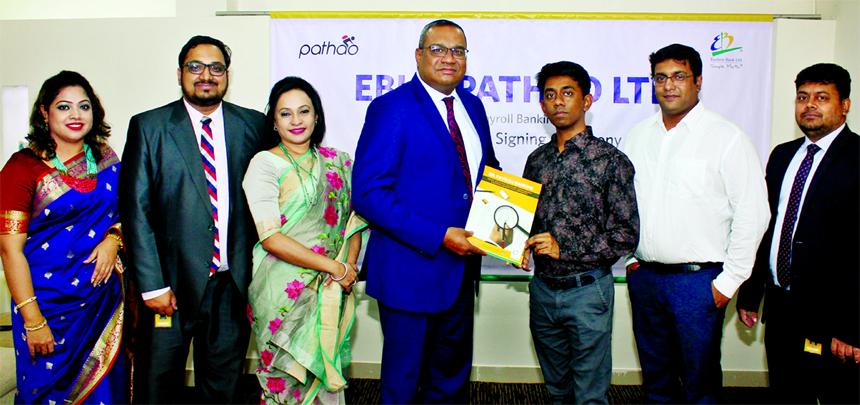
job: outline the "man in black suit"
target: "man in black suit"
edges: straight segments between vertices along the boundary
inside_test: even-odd
[[[778,403],[815,402],[816,398],[822,403],[860,403],[860,300],[858,296],[860,229],[860,190],[858,186],[860,145],[858,135],[850,130],[845,122],[850,106],[850,76],[846,70],[834,64],[816,64],[801,71],[796,78],[796,120],[805,137],[777,146],[770,155],[766,175],[772,219],[758,251],[752,277],[740,288],[737,305],[740,320],[751,328],[758,319],[757,311],[765,290],[767,297],[763,313],[766,323],[765,340],[770,383]]]
[[[194,400],[204,403],[232,402],[243,367],[250,329],[246,313],[246,296],[251,277],[251,251],[256,235],[241,185],[249,161],[261,147],[264,114],[222,101],[228,87],[230,49],[220,41],[211,37],[195,36],[181,49],[177,74],[183,97],[165,106],[136,115],[130,121],[119,185],[120,215],[124,224],[124,237],[129,259],[128,267],[146,305],[140,307],[135,335],[134,403],[175,403],[185,378],[185,368],[190,342],[194,339],[195,382],[198,393]]]

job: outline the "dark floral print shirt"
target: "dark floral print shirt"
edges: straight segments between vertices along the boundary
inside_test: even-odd
[[[552,277],[562,277],[577,273],[611,266],[618,258],[635,250],[638,243],[639,221],[633,180],[634,168],[627,156],[615,147],[593,136],[590,125],[586,130],[565,142],[565,150],[559,154],[554,133],[550,142],[539,147],[531,153],[526,164],[523,177],[543,185],[531,232],[532,236],[542,233],[549,232],[559,244],[560,260],[555,260],[545,254],[532,257],[537,271]]]

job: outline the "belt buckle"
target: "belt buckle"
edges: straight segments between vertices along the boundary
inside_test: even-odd
[[[592,275],[585,275],[581,276],[577,287],[581,287],[589,285],[595,282],[597,278]]]
[[[697,272],[701,270],[702,270],[702,266],[698,264],[687,264],[689,265],[685,265],[684,268],[685,272]]]

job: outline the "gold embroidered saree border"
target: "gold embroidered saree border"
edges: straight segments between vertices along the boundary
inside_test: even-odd
[[[124,302],[125,292],[121,272],[117,271],[123,290],[121,300],[108,323],[101,334],[89,356],[86,360],[82,369],[76,378],[68,396],[63,403],[75,405],[82,403],[92,391],[102,380],[111,368],[120,353],[124,314]],[[121,267],[119,260],[117,266]]]
[[[27,233],[30,217],[30,213],[21,211],[8,210],[0,211],[0,235],[10,235],[25,234]]]
[[[43,212],[49,205],[71,189],[61,178],[61,174],[57,169],[52,169],[39,178],[36,194],[33,203],[33,213],[36,217],[41,213],[48,214]],[[101,150],[103,154],[103,159],[99,162],[97,170],[99,173],[116,164],[119,163],[119,158],[112,150],[105,145]],[[73,177],[80,177],[86,174],[86,164],[85,156],[82,154],[68,165],[68,174]]]

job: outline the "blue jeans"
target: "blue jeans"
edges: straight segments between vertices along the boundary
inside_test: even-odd
[[[658,275],[642,263],[637,270],[631,271],[627,279],[633,314],[633,328],[643,375],[643,389],[648,403],[684,402],[689,403],[715,403],[716,395],[723,383],[720,364],[722,328],[726,308],[717,309],[711,288],[711,282],[722,270],[722,266],[691,273]]]
[[[551,290],[537,277],[533,277],[530,283],[530,329],[545,382],[553,403],[577,403],[581,404],[596,403],[606,404],[612,369],[611,340],[614,294],[613,277],[606,271],[591,284],[574,288]],[[587,274],[601,273],[599,270],[575,275],[570,278]]]

